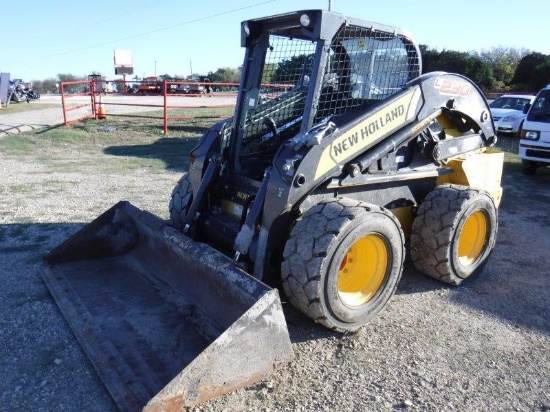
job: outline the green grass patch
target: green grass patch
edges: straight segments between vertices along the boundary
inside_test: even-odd
[[[0,140],[0,155],[34,165],[27,171],[28,175],[54,172],[69,173],[73,170],[86,173],[101,169],[102,173],[113,174],[122,174],[133,173],[137,170],[146,170],[150,173],[163,173],[167,170],[182,172],[187,166],[188,154],[200,137],[215,123],[232,115],[232,109],[178,109],[173,115],[196,117],[189,120],[171,121],[168,134],[163,133],[163,120],[144,118],[110,117],[100,120],[91,119],[69,126],[58,126],[7,136]],[[26,191],[27,187],[18,187],[17,190]],[[141,115],[155,114],[152,112]]]
[[[17,155],[22,155],[34,153],[38,153],[42,150],[49,151],[49,149],[62,147],[64,145],[72,145],[93,144],[87,131],[79,130],[73,127],[60,126],[49,129],[44,129],[40,131],[32,131],[24,133],[11,134],[0,139],[0,152],[4,154]]]
[[[0,110],[0,114],[8,114],[24,112],[31,111],[42,110],[52,108],[59,108],[61,104],[49,103],[29,103],[24,102],[20,103],[11,103],[7,106],[2,106],[2,109]]]

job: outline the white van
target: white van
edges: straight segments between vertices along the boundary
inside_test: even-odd
[[[539,166],[546,165],[550,165],[550,83],[539,92],[532,105],[525,108],[527,115],[523,125],[519,147],[519,156],[522,160],[522,172],[526,175],[533,175]]]

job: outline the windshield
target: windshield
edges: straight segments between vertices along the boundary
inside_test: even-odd
[[[530,103],[530,99],[528,98],[517,97],[501,96],[495,100],[490,104],[490,108],[501,109],[510,109],[522,111],[526,105]]]
[[[333,40],[328,53],[328,67],[324,75],[319,103],[314,123],[319,123],[332,116],[338,116],[363,110],[399,91],[410,80],[419,74],[420,62],[414,50],[414,46],[404,37],[391,33],[372,31],[367,28],[352,26],[344,26]]]
[[[550,123],[550,89],[547,89],[540,92],[533,104],[529,112],[527,119],[530,121],[536,121],[541,122]]]

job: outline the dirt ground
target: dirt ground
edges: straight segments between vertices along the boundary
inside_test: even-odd
[[[516,164],[506,168],[503,178],[504,195],[499,214],[499,232],[495,250],[482,273],[459,287],[450,287],[417,273],[408,262],[396,294],[385,311],[356,334],[342,335],[317,326],[288,305],[283,305],[296,358],[266,381],[232,393],[194,409],[208,411],[375,411],[402,410],[425,411],[550,411],[550,214],[550,169],[542,169],[533,177],[522,176]],[[100,145],[82,150],[68,146],[46,148],[37,144],[38,151],[23,155],[16,150],[0,150],[0,311],[0,357],[3,371],[0,375],[0,411],[112,411],[116,407],[80,347],[46,288],[40,274],[41,256],[113,204],[125,199],[166,219],[170,191],[182,172],[180,168],[168,166],[160,171],[145,161],[133,162],[134,151],[114,140],[109,148]]]

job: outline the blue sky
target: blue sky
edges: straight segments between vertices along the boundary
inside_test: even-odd
[[[0,71],[10,73],[12,78],[22,78],[27,81],[55,77],[59,72],[83,76],[95,71],[114,79],[113,56],[113,50],[131,50],[135,76],[168,74],[186,76],[192,72],[204,74],[220,67],[237,67],[242,64],[244,52],[240,47],[240,22],[245,19],[309,8],[328,8],[329,0],[150,0],[82,1],[4,0],[0,7],[2,18],[2,39],[0,43]],[[446,49],[465,51],[490,49],[497,46],[524,48],[550,55],[550,0],[531,0],[523,3],[485,0],[462,0],[458,2],[397,0],[332,0],[332,10],[346,15],[402,28],[408,31],[418,42],[439,50]]]

